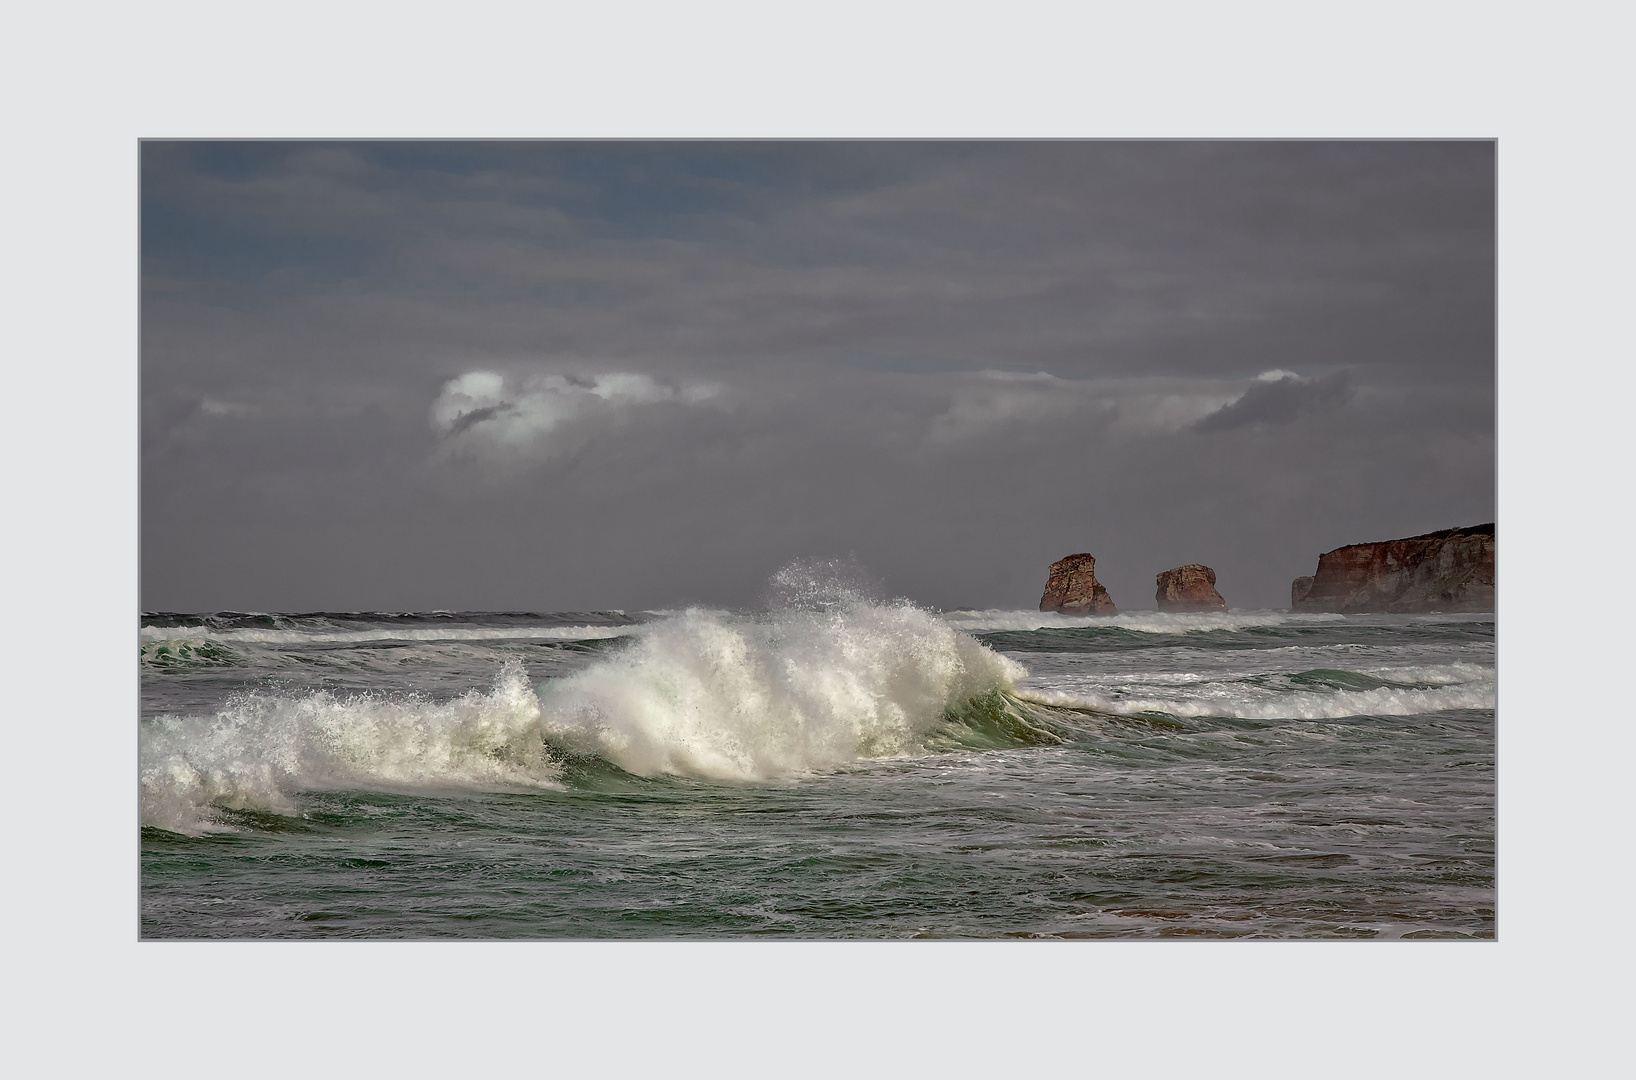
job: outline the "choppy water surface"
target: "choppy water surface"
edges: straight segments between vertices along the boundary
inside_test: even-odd
[[[1493,937],[1495,930],[1495,628],[1492,616],[1166,615],[1139,612],[1102,620],[1020,612],[927,613],[910,605],[851,602],[746,613],[144,615],[141,632],[141,924],[144,937],[1377,937]]]

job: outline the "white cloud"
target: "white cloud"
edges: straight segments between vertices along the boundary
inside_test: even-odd
[[[641,373],[611,372],[581,377],[535,371],[511,378],[495,372],[475,370],[447,381],[431,407],[430,422],[454,450],[469,450],[497,457],[548,456],[557,446],[547,437],[575,422],[616,422],[631,409],[667,403],[695,405],[719,395],[721,387],[711,384],[694,384],[681,387],[669,386]]]

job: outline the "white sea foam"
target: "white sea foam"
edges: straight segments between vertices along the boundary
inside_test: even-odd
[[[474,787],[500,789],[552,786],[561,770],[547,758],[539,733],[539,706],[520,664],[507,664],[489,692],[472,692],[448,702],[366,695],[341,696],[321,691],[298,696],[252,693],[236,696],[212,717],[161,716],[140,726],[141,823],[184,833],[220,828],[217,808],[293,814],[292,792],[343,787],[410,789]]]
[[[291,696],[260,692],[239,695],[211,717],[162,716],[141,726],[142,823],[188,833],[220,827],[218,809],[294,813],[293,793],[326,788],[497,788],[550,785],[562,775],[545,748],[603,758],[634,774],[753,780],[831,769],[857,759],[915,753],[949,708],[1014,684],[1027,670],[907,603],[881,606],[858,602],[827,610],[785,610],[760,618],[697,609],[648,625],[630,647],[571,676],[530,689],[520,664],[509,663],[491,690],[440,703],[423,697],[343,696],[324,691]]]
[[[1495,679],[1495,669],[1494,665],[1463,662],[1445,664],[1391,665],[1374,666],[1356,669],[1382,680],[1400,684],[1420,684],[1430,686],[1476,685],[1487,684],[1492,690]]]
[[[324,644],[367,644],[373,642],[412,641],[424,642],[453,641],[562,640],[570,641],[611,639],[637,633],[643,628],[638,625],[614,626],[583,625],[542,627],[386,627],[357,630],[284,630],[257,628],[161,627],[141,627],[141,641],[198,641],[215,640],[220,642],[283,645]]]
[[[1026,670],[928,613],[911,606],[856,603],[829,610],[784,610],[758,620],[696,610],[654,625],[627,650],[574,675],[539,688],[545,738],[576,753],[599,756],[639,775],[678,774],[720,779],[758,779],[832,768],[855,759],[913,753],[947,709],[980,694],[1010,687]]]
[[[1266,610],[1239,610],[1198,613],[1128,612],[1113,616],[1071,616],[1057,612],[979,610],[944,613],[939,617],[952,626],[969,633],[1077,628],[1113,628],[1148,634],[1180,634],[1199,631],[1222,630],[1232,631],[1265,627],[1300,626],[1346,622],[1344,615],[1321,613],[1288,613]]]

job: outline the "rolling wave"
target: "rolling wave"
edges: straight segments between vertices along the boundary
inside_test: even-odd
[[[567,677],[530,688],[521,664],[507,663],[491,689],[442,703],[416,696],[244,693],[210,717],[162,716],[141,725],[142,822],[174,831],[195,832],[224,827],[221,809],[294,814],[293,793],[324,788],[521,788],[560,785],[564,760],[595,757],[637,776],[675,775],[722,781],[755,781],[828,770],[862,759],[914,754],[954,745],[1047,740],[1054,737],[1007,694],[1026,670],[914,606],[857,604],[826,611],[787,610],[762,619],[695,610],[652,624],[621,651]]]
[[[171,672],[203,668],[235,666],[243,662],[243,657],[223,644],[194,635],[158,640],[144,640],[140,647],[140,664],[156,670]]]
[[[716,779],[753,780],[833,768],[852,760],[917,753],[948,710],[976,698],[1011,688],[1026,670],[913,605],[856,605],[833,611],[787,610],[761,620],[699,611],[654,625],[625,652],[541,688],[542,727],[548,740],[574,754],[604,758],[637,775],[680,774]]]
[[[540,739],[538,703],[519,664],[510,664],[487,693],[472,692],[448,702],[365,694],[342,696],[323,690],[295,696],[256,692],[237,695],[212,717],[163,716],[142,723],[139,739],[141,823],[187,834],[225,827],[218,810],[247,810],[294,815],[293,792],[337,788],[470,788],[513,789],[556,785],[562,772]]]

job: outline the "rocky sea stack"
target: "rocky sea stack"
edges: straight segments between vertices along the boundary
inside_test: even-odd
[[[1292,584],[1291,605],[1294,611],[1348,613],[1486,612],[1495,610],[1495,525],[1490,523],[1463,528],[1451,529],[1398,540],[1350,545],[1321,554],[1315,576],[1296,578]]]
[[[1050,565],[1048,580],[1039,607],[1041,611],[1056,611],[1072,615],[1116,615],[1118,610],[1105,588],[1096,580],[1094,572],[1095,558],[1092,554],[1082,553],[1067,556]]]
[[[1156,602],[1159,610],[1165,612],[1227,611],[1227,605],[1215,588],[1216,576],[1212,568],[1199,564],[1191,564],[1159,573],[1156,578],[1157,587]]]

